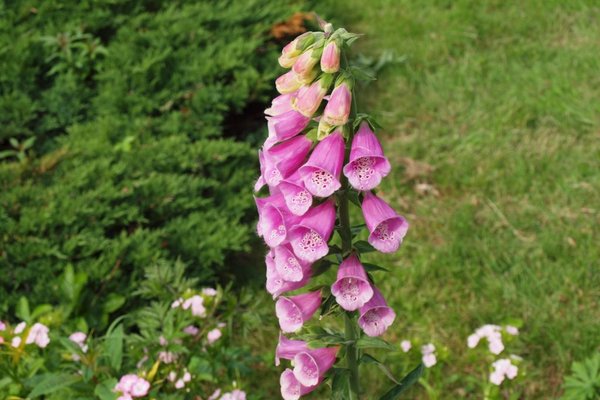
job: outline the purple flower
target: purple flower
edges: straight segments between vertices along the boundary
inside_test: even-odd
[[[289,237],[290,243],[296,255],[301,259],[308,262],[313,262],[327,255],[329,250],[327,242],[330,238],[333,231],[335,220],[335,208],[332,200],[328,200],[320,205],[310,209],[290,231]]]
[[[303,115],[299,112],[295,110],[291,110],[272,117],[267,117],[269,134],[270,139],[267,139],[268,148],[275,140],[280,142],[291,138],[299,134],[308,125],[310,118]]]
[[[387,304],[381,293],[376,287],[372,286],[373,292],[373,296],[365,305],[360,308],[360,316],[358,322],[359,325],[368,336],[379,336],[383,334],[393,322],[395,318],[395,313]]]
[[[276,314],[279,320],[280,327],[282,331],[287,333],[292,332],[296,332],[301,329],[305,321],[309,320],[320,306],[321,304],[321,290],[289,297],[280,297],[276,304]]]
[[[336,282],[331,286],[331,292],[336,298],[337,303],[344,309],[348,311],[353,311],[358,309],[371,299],[373,295],[373,291],[369,282],[366,272],[355,254],[351,254],[348,258],[341,263],[338,270]]]
[[[279,336],[279,341],[276,349],[275,358],[275,365],[278,366],[280,365],[280,360],[283,359],[291,360],[300,352],[307,351],[308,349],[307,343],[301,340],[293,340],[286,338],[281,332]]]
[[[298,282],[302,280],[304,276],[310,269],[310,264],[296,257],[292,250],[291,246],[288,244],[284,244],[273,249],[275,264],[277,272],[282,279],[289,282]]]
[[[323,140],[316,146],[308,160],[299,170],[299,172],[303,179],[306,188],[314,195],[320,197],[328,197],[341,187],[340,179],[342,167],[344,159],[344,140],[340,132],[335,132]]]
[[[279,185],[280,182],[292,174],[304,163],[312,145],[312,141],[308,139],[303,135],[300,135],[273,146],[259,154],[259,159],[261,163],[261,175],[262,179],[261,183],[265,183],[272,187]]]
[[[326,73],[335,73],[339,70],[340,66],[340,49],[336,42],[337,41],[330,41],[325,47],[322,54],[320,64],[322,71]]]
[[[266,256],[265,260],[266,264],[266,290],[275,298],[283,293],[299,289],[305,286],[311,278],[311,271],[309,267],[305,272],[301,281],[295,282],[285,281],[279,274],[276,268],[273,251],[270,251]]]
[[[340,126],[347,123],[350,112],[352,100],[352,94],[350,88],[345,81],[334,88],[323,113],[322,120],[326,123],[333,126]]]
[[[125,396],[136,397],[141,397],[146,396],[150,387],[150,383],[144,379],[139,377],[134,374],[128,374],[123,376],[117,384],[114,389],[115,391],[120,392]]]
[[[302,385],[310,387],[319,383],[324,375],[333,365],[335,363],[336,355],[338,348],[333,347],[327,348],[309,349],[308,351],[297,353],[293,360],[294,366],[293,374]]]
[[[313,385],[308,387],[301,384],[296,378],[292,370],[287,368],[282,374],[280,378],[281,394],[284,400],[297,400],[301,397],[311,392],[317,388],[318,384]]]
[[[287,208],[294,214],[300,216],[304,215],[308,211],[312,204],[313,199],[311,193],[305,188],[301,177],[298,172],[296,172],[286,179],[280,182],[278,186],[284,197]]]
[[[387,203],[370,192],[365,192],[362,208],[364,218],[370,233],[368,241],[374,248],[384,253],[390,253],[396,251],[399,247],[409,227],[408,223],[403,217],[398,215]]]
[[[387,176],[391,169],[390,163],[384,155],[382,148],[376,136],[370,129],[367,123],[363,122],[353,139],[349,161],[344,167],[343,171],[352,186],[356,189],[362,191],[371,190],[378,186],[383,177]]]

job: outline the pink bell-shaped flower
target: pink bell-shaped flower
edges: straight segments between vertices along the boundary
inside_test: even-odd
[[[340,264],[337,275],[337,279],[331,288],[331,292],[335,297],[338,304],[344,309],[348,311],[353,311],[360,308],[372,298],[373,292],[366,273],[357,256],[353,253]]]
[[[308,351],[297,353],[293,360],[294,366],[293,373],[297,380],[304,386],[309,386],[317,385],[321,380],[323,375],[334,365],[338,348],[334,347],[327,348],[309,349]]]
[[[276,87],[277,91],[281,94],[286,94],[294,92],[300,88],[303,84],[302,78],[297,75],[293,70],[292,70],[278,77],[275,82]]]
[[[301,329],[305,321],[309,320],[320,306],[321,304],[321,291],[311,292],[289,297],[280,297],[276,304],[276,314],[279,320],[280,327],[282,331],[287,333],[296,332]]]
[[[312,146],[312,141],[308,139],[303,135],[299,135],[276,145],[262,152],[262,156],[261,164],[261,173],[264,180],[269,186],[277,186],[281,181],[294,173],[304,163],[309,152]]]
[[[289,339],[280,333],[278,345],[277,344],[275,355],[275,365],[278,366],[280,365],[280,360],[283,359],[292,360],[298,352],[308,351],[308,346],[306,342],[301,340],[293,340]]]
[[[300,383],[296,378],[292,370],[287,368],[282,374],[280,378],[281,395],[284,400],[297,400],[301,397],[313,391],[318,387],[318,383],[312,386],[305,386]]]
[[[274,258],[274,251],[269,251],[266,256],[265,260],[266,266],[266,290],[276,299],[280,294],[302,288],[309,282],[312,272],[310,268],[304,271],[302,280],[296,282],[286,281],[281,277],[277,271]]]
[[[300,282],[304,277],[306,271],[310,269],[310,264],[297,257],[289,244],[284,244],[273,249],[275,260],[275,266],[280,277],[286,281],[291,282]]]
[[[328,197],[341,187],[340,178],[343,164],[345,147],[344,140],[340,132],[334,132],[318,143],[306,163],[298,170],[303,179],[306,189],[315,196],[320,197]]]
[[[312,194],[305,188],[301,177],[298,172],[296,172],[286,179],[280,182],[278,186],[284,197],[287,208],[294,214],[300,216],[304,215],[308,211],[312,204]]]
[[[320,205],[310,209],[290,231],[289,239],[295,254],[301,259],[308,262],[313,262],[327,255],[329,249],[327,243],[330,238],[333,231],[335,220],[335,208],[332,200],[328,200]]]
[[[298,57],[295,61],[292,67],[292,71],[299,76],[305,77],[313,73],[314,66],[318,63],[321,57],[322,51],[322,47],[317,48],[313,47],[307,50]]]
[[[296,225],[300,218],[288,212],[285,203],[284,197],[280,193],[264,198],[255,198],[255,202],[257,206],[259,217],[257,228],[258,235],[263,237],[266,243],[270,247],[274,247],[278,246],[286,241],[288,233],[289,227]]]
[[[372,286],[373,292],[373,297],[365,305],[360,308],[360,316],[358,322],[359,325],[368,336],[379,336],[383,334],[394,321],[396,314],[387,304],[381,293],[376,287]]]
[[[340,49],[335,40],[328,43],[325,47],[322,54],[321,59],[320,65],[323,72],[328,73],[335,73],[339,70],[340,66]]]
[[[366,122],[363,122],[353,139],[349,161],[343,168],[344,174],[354,188],[360,191],[372,190],[379,185],[383,177],[387,176],[391,170],[390,163],[384,155],[382,148],[376,136],[371,130]]]
[[[292,104],[293,99],[296,97],[297,92],[290,93],[284,94],[278,96],[272,100],[271,106],[264,111],[265,114],[269,116],[275,116],[280,115],[284,113],[293,109]]]
[[[334,88],[326,106],[322,117],[322,121],[333,126],[340,126],[346,124],[348,120],[351,108],[352,98],[351,88],[349,87],[348,83],[344,82]]]
[[[368,241],[374,248],[384,253],[392,253],[398,249],[408,230],[409,224],[403,217],[398,215],[387,203],[370,192],[365,192],[364,199],[362,203],[362,210],[365,221],[370,233]]]
[[[289,68],[293,66],[295,61],[305,48],[314,42],[315,36],[311,32],[307,32],[295,38],[282,49],[281,55],[278,60],[279,64],[284,68]]]

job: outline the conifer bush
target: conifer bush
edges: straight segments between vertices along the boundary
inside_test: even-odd
[[[208,283],[226,267],[226,261],[233,253],[248,248],[253,218],[251,188],[256,164],[251,131],[231,128],[245,123],[244,110],[252,104],[267,102],[276,73],[277,45],[269,35],[269,27],[290,15],[290,3],[247,0],[180,2],[139,0],[125,3],[110,1],[87,2],[48,0],[35,5],[24,1],[4,2],[0,8],[0,271],[0,313],[13,313],[24,295],[32,305],[72,302],[70,317],[84,317],[92,328],[107,328],[111,313],[130,311],[138,306],[129,293],[139,285],[145,267],[160,262],[183,261],[189,274]],[[77,300],[65,299],[61,281],[66,269],[72,269]]]

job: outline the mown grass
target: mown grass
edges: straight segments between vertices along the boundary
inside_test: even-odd
[[[359,105],[380,118],[385,149],[395,168],[382,185],[380,193],[408,218],[412,227],[402,249],[395,255],[370,258],[394,270],[381,282],[399,318],[386,337],[394,342],[404,338],[433,342],[441,348],[441,362],[426,374],[423,385],[408,398],[483,398],[477,382],[488,375],[487,365],[466,347],[466,337],[482,323],[504,323],[513,319],[522,320],[521,335],[507,350],[524,358],[522,383],[515,383],[513,390],[528,399],[558,398],[562,380],[572,361],[598,350],[600,326],[600,269],[599,265],[600,167],[600,5],[593,1],[491,1],[329,0],[318,5],[318,12],[353,31],[365,34],[357,46],[360,51],[376,57],[384,50],[394,51],[397,62],[386,66],[373,86],[359,92]],[[369,375],[368,398],[382,392],[383,381]],[[394,371],[405,372],[400,356],[389,355]]]

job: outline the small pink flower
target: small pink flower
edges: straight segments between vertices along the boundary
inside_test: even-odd
[[[279,320],[280,327],[283,332],[296,332],[301,329],[304,323],[312,317],[321,304],[321,291],[316,291],[289,297],[280,297],[276,304],[276,314]]]
[[[273,250],[275,259],[275,266],[280,277],[284,280],[290,282],[298,282],[302,280],[310,268],[309,264],[301,259],[297,258],[293,252],[292,248],[288,243],[274,248]]]
[[[511,380],[517,376],[518,372],[518,367],[512,364],[510,359],[499,359],[492,364],[493,370],[489,377],[490,382],[496,385],[500,385],[506,377]]]
[[[355,189],[362,191],[371,190],[378,186],[382,179],[390,173],[391,169],[390,163],[384,155],[382,148],[376,136],[371,130],[366,122],[363,122],[353,139],[349,161],[344,167],[344,174]]]
[[[352,98],[351,90],[347,83],[344,82],[334,88],[334,89],[323,112],[322,120],[326,123],[333,126],[340,126],[346,124],[348,120],[351,108]]]
[[[2,331],[6,330],[6,324],[2,321],[0,321],[0,331]]]
[[[313,199],[311,194],[305,187],[299,172],[296,172],[286,179],[281,181],[278,187],[284,197],[286,206],[294,215],[301,216],[305,214],[309,210],[313,203]]]
[[[177,389],[181,389],[184,388],[185,384],[185,383],[182,379],[178,379],[175,383],[174,387]]]
[[[283,359],[291,360],[300,352],[306,351],[309,349],[305,341],[299,340],[291,340],[286,337],[280,333],[279,337],[279,341],[277,346],[275,356],[275,365],[278,366],[280,365],[280,360]]]
[[[425,366],[425,367],[429,368],[433,366],[437,363],[437,359],[435,353],[434,355],[435,350],[435,346],[433,344],[429,343],[421,347],[422,359],[422,361]]]
[[[169,364],[175,362],[177,358],[177,356],[175,353],[167,351],[162,351],[158,353],[158,359],[165,364]]]
[[[411,348],[412,346],[410,341],[408,340],[403,340],[400,345],[401,348],[403,352],[407,353]]]
[[[339,70],[340,66],[340,49],[336,42],[337,41],[330,41],[325,47],[322,54],[321,59],[321,70],[326,73],[335,73]]]
[[[506,326],[505,327],[505,331],[509,334],[515,336],[519,334],[519,330],[517,327],[509,325],[508,325]]]
[[[213,288],[203,288],[201,292],[203,296],[213,297],[217,295],[217,290]]]
[[[133,374],[129,374],[122,376],[118,383],[116,385],[114,389],[115,391],[120,392],[124,394],[129,394],[131,391],[134,384],[140,379],[137,375]]]
[[[220,329],[216,328],[208,332],[207,336],[207,340],[209,344],[212,344],[218,340],[222,335],[222,333]]]
[[[11,346],[15,348],[19,347],[22,341],[21,337],[15,336],[11,341]]]
[[[200,295],[194,295],[183,302],[182,307],[184,310],[191,309],[192,315],[200,317],[206,317],[206,310],[203,304],[204,300]]]
[[[131,387],[130,393],[132,397],[142,397],[147,395],[150,387],[150,383],[144,379],[142,378],[138,378],[138,379]]]
[[[246,393],[238,389],[236,389],[229,393],[225,393],[219,400],[246,400]]]
[[[221,394],[221,389],[216,389],[214,393],[206,400],[217,400]]]
[[[14,330],[14,334],[18,334],[22,333],[25,329],[27,325],[26,322],[19,322],[21,323],[17,324]]]
[[[184,333],[194,336],[198,334],[200,329],[193,325],[190,325],[186,327],[183,330]]]
[[[26,344],[30,344],[34,343],[41,348],[45,348],[49,344],[50,340],[48,335],[49,331],[48,327],[40,323],[35,323],[30,329],[26,340]]]

